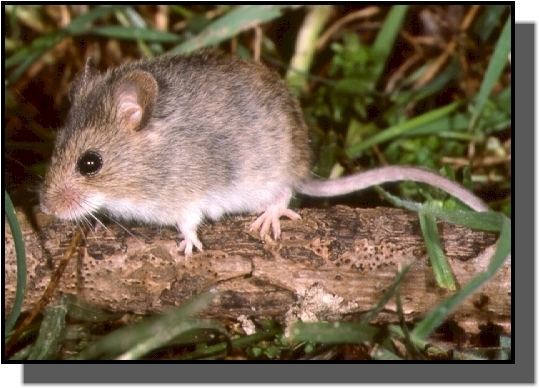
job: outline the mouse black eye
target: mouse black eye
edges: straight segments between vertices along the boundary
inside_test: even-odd
[[[97,173],[101,169],[102,165],[102,159],[100,155],[96,150],[90,150],[83,153],[80,157],[77,162],[77,168],[81,175],[86,176],[91,176]]]

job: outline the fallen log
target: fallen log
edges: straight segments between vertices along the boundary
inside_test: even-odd
[[[82,246],[68,264],[59,286],[59,293],[75,294],[79,299],[110,311],[142,313],[146,314],[165,311],[208,289],[218,289],[219,298],[208,307],[205,316],[238,319],[275,318],[281,320],[333,320],[356,315],[373,308],[392,283],[398,271],[408,265],[412,266],[399,287],[406,321],[415,321],[452,293],[437,287],[428,259],[416,214],[404,210],[387,208],[355,209],[344,206],[336,206],[328,209],[301,209],[301,221],[283,221],[281,241],[262,241],[247,229],[253,218],[248,216],[232,217],[217,223],[204,225],[198,233],[206,249],[187,258],[178,251],[178,234],[174,229],[143,226],[130,226],[124,228],[111,224],[86,234]],[[40,231],[36,232],[19,212],[27,252],[28,284],[23,310],[28,310],[38,301],[77,228],[74,224],[60,222],[38,213],[37,218]],[[491,281],[460,305],[451,318],[469,334],[478,333],[483,325],[492,324],[499,325],[505,333],[511,332],[511,260],[507,260]],[[484,251],[495,243],[497,235],[439,222],[439,229],[444,251],[459,285],[463,285],[488,265],[490,258]],[[5,306],[9,312],[15,296],[16,276],[15,253],[10,229],[6,223],[5,246]],[[381,323],[398,321],[394,300],[391,300],[373,322]]]

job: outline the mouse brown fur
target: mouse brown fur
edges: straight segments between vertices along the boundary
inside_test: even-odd
[[[197,235],[197,226],[206,218],[217,220],[224,214],[245,213],[261,214],[251,225],[263,236],[271,229],[277,239],[280,233],[279,217],[300,218],[287,206],[294,192],[317,196],[333,196],[396,180],[416,180],[441,187],[478,210],[487,209],[482,201],[457,184],[428,171],[412,167],[387,167],[331,181],[314,181],[309,178],[311,160],[307,128],[298,102],[277,74],[260,64],[209,50],[185,56],[165,56],[131,62],[100,74],[89,61],[74,82],[70,94],[71,107],[64,127],[59,131],[51,163],[41,191],[41,209],[64,219],[86,219],[101,209],[114,217],[164,225],[175,225],[183,235],[182,249],[189,256],[195,247],[201,250],[202,245]]]

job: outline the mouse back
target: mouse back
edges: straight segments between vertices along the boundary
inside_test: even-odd
[[[310,162],[307,131],[298,102],[290,93],[278,75],[259,64],[211,51],[203,51],[189,56],[168,56],[128,63],[100,74],[89,61],[74,83],[70,93],[71,107],[64,127],[58,132],[54,152],[41,192],[41,206],[44,211],[66,219],[78,219],[101,208],[117,216],[173,225],[177,213],[206,198],[219,198],[218,193],[230,193],[223,203],[237,203],[240,211],[243,203],[253,208],[267,184],[291,187],[308,175]],[[242,187],[248,195],[239,199],[241,191],[230,191]]]

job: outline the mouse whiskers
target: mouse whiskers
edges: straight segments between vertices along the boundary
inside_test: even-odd
[[[115,223],[116,224],[123,230],[130,235],[130,236],[138,241],[143,243],[144,241],[140,239],[140,238],[125,227],[118,221],[115,218],[103,213],[104,216],[109,220]],[[148,237],[141,233],[142,237],[146,239],[148,239]]]

